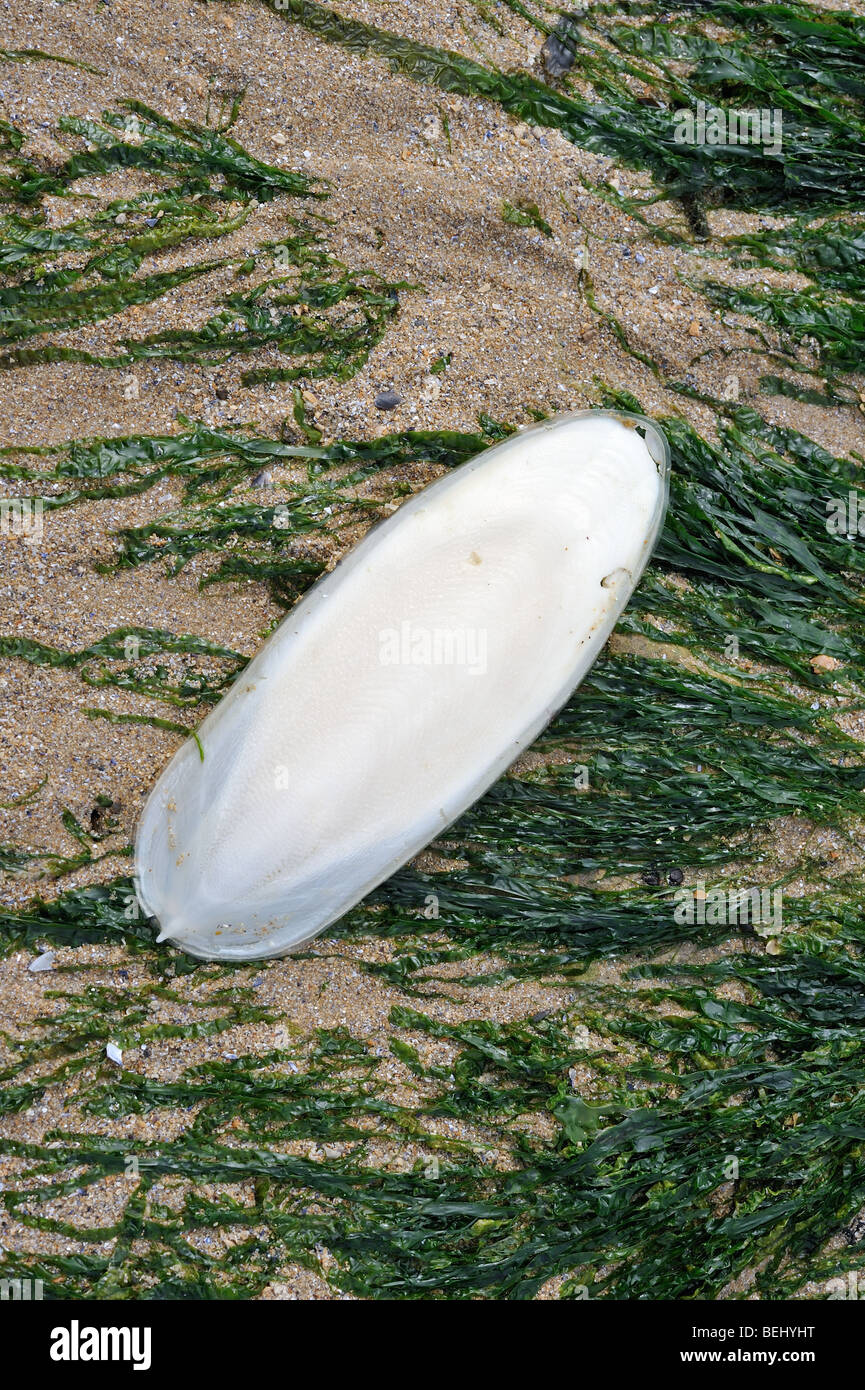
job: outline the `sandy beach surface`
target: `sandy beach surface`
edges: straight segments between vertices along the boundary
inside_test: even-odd
[[[397,311],[356,376],[303,384],[307,408],[324,440],[373,438],[397,428],[476,429],[479,412],[518,425],[543,412],[594,405],[601,381],[627,387],[649,412],[682,414],[710,438],[716,425],[711,408],[673,393],[628,352],[586,300],[583,270],[589,265],[598,307],[621,320],[633,346],[659,362],[665,375],[713,396],[735,374],[743,400],[756,399],[760,374],[773,368],[735,316],[727,323],[688,282],[699,270],[698,253],[652,240],[638,222],[591,191],[600,180],[614,178],[623,193],[650,187],[648,178],[508,117],[492,103],[445,94],[393,73],[382,58],[354,58],[255,3],[193,3],[189,0],[35,1],[26,7],[2,0],[4,45],[76,58],[96,72],[52,62],[0,62],[0,113],[27,134],[23,152],[55,168],[75,142],[56,126],[62,113],[92,118],[132,97],[176,120],[205,121],[209,96],[246,92],[232,134],[251,155],[328,180],[326,245],[346,266],[404,283]],[[166,714],[163,704],[119,688],[89,689],[75,671],[7,659],[0,672],[0,841],[70,858],[78,846],[62,822],[65,810],[87,826],[101,797],[109,799],[116,826],[99,844],[99,859],[54,880],[40,879],[40,862],[1,877],[2,900],[8,908],[123,874],[140,807],[180,740],[174,731],[89,718],[84,710],[97,704],[117,715]],[[48,511],[39,545],[4,537],[0,557],[4,632],[73,652],[126,625],[196,634],[249,657],[282,611],[262,583],[199,585],[218,557],[198,555],[176,576],[160,563],[102,573],[95,567],[115,554],[114,531],[162,517],[182,501],[180,481],[168,477],[145,492]],[[181,432],[181,416],[216,426],[244,424],[277,438],[295,408],[291,382],[242,387],[239,358],[215,366],[154,360],[135,363],[136,395],[123,390],[130,370],[56,361],[0,372],[0,444],[27,448],[78,438]],[[420,1084],[388,1049],[390,1008],[407,1000],[395,986],[358,966],[393,959],[394,941],[323,939],[317,958],[278,961],[236,973],[283,1022],[240,1023],[210,1038],[161,1038],[125,1056],[123,1064],[153,1079],[171,1080],[201,1061],[275,1047],[289,1036],[300,1058],[317,1028],[346,1027],[380,1057],[388,1095],[397,1102]],[[55,970],[34,975],[24,949],[0,958],[1,1057],[62,1009],[63,990],[123,987],[131,1009],[147,997],[156,1023],[220,1016],[221,1003],[206,1004],[221,983],[192,974],[173,981],[174,999],[151,998],[149,962],[119,946],[55,948]],[[195,1108],[115,1119],[85,1114],[80,1103],[106,1064],[102,1060],[62,1079],[24,1112],[0,1117],[0,1133],[33,1144],[57,1128],[168,1141],[194,1120]],[[53,342],[106,354],[121,337],[202,324],[233,283],[225,267],[105,321],[51,336]],[[433,1018],[513,1020],[574,1002],[573,985],[533,982],[464,989],[440,966],[443,994],[424,1003]],[[391,0],[346,0],[342,12],[477,57],[476,43],[448,0],[417,7]],[[766,419],[802,430],[837,455],[865,451],[865,417],[855,405],[830,410],[779,396],[759,399]],[[279,198],[254,208],[244,225],[219,242],[218,256],[233,260],[280,233],[296,200]],[[129,1184],[120,1176],[65,1199],[67,1220],[109,1225],[129,1196]],[[295,1266],[274,1269],[265,1298],[332,1298],[325,1251],[320,1272]],[[0,1212],[0,1246],[17,1252],[75,1252],[77,1240],[41,1230]],[[484,60],[504,68],[536,58],[538,36],[514,21],[506,38],[484,29]],[[149,176],[126,171],[78,184],[89,214],[112,199],[146,188]],[[392,1172],[408,1171],[425,1151],[370,1135],[369,1158]],[[205,240],[160,252],[154,268],[166,272],[216,253]],[[774,860],[795,866],[808,830],[778,822]],[[717,270],[729,283],[797,285],[796,275],[723,266]],[[553,235],[503,221],[502,202],[537,204]],[[709,213],[714,234],[757,229],[772,219],[723,211]],[[249,1184],[198,1183],[203,1196],[249,1198]],[[483,1145],[494,1140],[452,1119],[438,1119],[442,1132]],[[180,1203],[185,1185],[172,1177],[153,1189],[153,1200]],[[416,1037],[422,1059],[446,1063],[448,1043]],[[20,1159],[0,1157],[0,1183],[14,1187],[22,1172]],[[375,396],[393,388],[403,399],[392,413],[376,409]],[[672,202],[651,208],[654,221],[682,218]],[[244,482],[232,500],[261,500],[262,493]],[[437,474],[433,467],[406,475],[415,487]],[[69,216],[48,197],[49,221]],[[275,481],[294,477],[290,468],[274,467]],[[213,1241],[231,1241],[231,1227],[220,1227]],[[303,1141],[294,1151],[315,1156],[316,1145]]]

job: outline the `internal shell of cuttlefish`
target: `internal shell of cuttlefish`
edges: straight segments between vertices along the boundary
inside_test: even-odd
[[[138,896],[146,913],[158,919],[161,935],[197,957],[240,960],[280,955],[301,945],[333,923],[440,834],[479,798],[544,728],[589,671],[636,585],[657,540],[667,504],[669,457],[664,437],[651,421],[617,412],[588,411],[559,416],[515,434],[434,482],[373,530],[289,613],[200,728],[178,751],[145,803],[134,853]]]

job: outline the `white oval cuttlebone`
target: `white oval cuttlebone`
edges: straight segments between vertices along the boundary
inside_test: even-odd
[[[616,413],[579,411],[519,432],[433,483],[372,532],[288,614],[197,733],[176,754],[146,802],[136,837],[136,885],[142,907],[160,923],[160,934],[195,956],[241,960],[283,954],[317,935],[435,838],[480,796],[537,736],[588,672],[633,591],[657,540],[666,507],[669,461],[665,439],[650,421]]]

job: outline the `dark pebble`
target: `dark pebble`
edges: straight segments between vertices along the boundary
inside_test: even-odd
[[[394,390],[390,390],[381,393],[376,396],[374,404],[377,409],[382,410],[391,410],[396,408],[402,401],[402,397]]]
[[[652,869],[643,873],[642,878],[642,882],[647,886],[658,886],[660,883],[660,876],[657,870]]]
[[[668,873],[668,882],[672,885],[679,885],[683,883],[684,877],[683,870],[675,868]]]
[[[227,388],[223,386],[219,386],[215,388],[215,394],[218,399],[223,400],[227,400],[229,396],[229,393]]]
[[[575,62],[575,50],[573,46],[563,41],[555,32],[548,37],[541,50],[543,65],[548,76],[554,80],[559,78],[569,71]]]

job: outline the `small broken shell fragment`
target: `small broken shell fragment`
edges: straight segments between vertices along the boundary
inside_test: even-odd
[[[421,398],[424,403],[431,403],[439,398],[442,389],[441,382],[437,376],[430,373],[424,376],[421,381],[420,394]]]
[[[669,464],[665,439],[650,421],[620,413],[584,411],[553,418],[514,434],[436,481],[370,532],[286,617],[225,698],[175,756],[145,805],[136,838],[136,882],[141,905],[159,921],[163,938],[200,957],[240,960],[285,954],[332,924],[454,822],[534,740],[587,674],[627,602],[652,552],[665,512]]]
[[[836,670],[840,668],[842,664],[838,659],[828,654],[822,653],[811,657],[809,660],[812,670],[817,674]]]
[[[54,968],[55,956],[53,951],[48,950],[31,960],[28,965],[28,971],[32,973],[39,973],[50,971]]]

